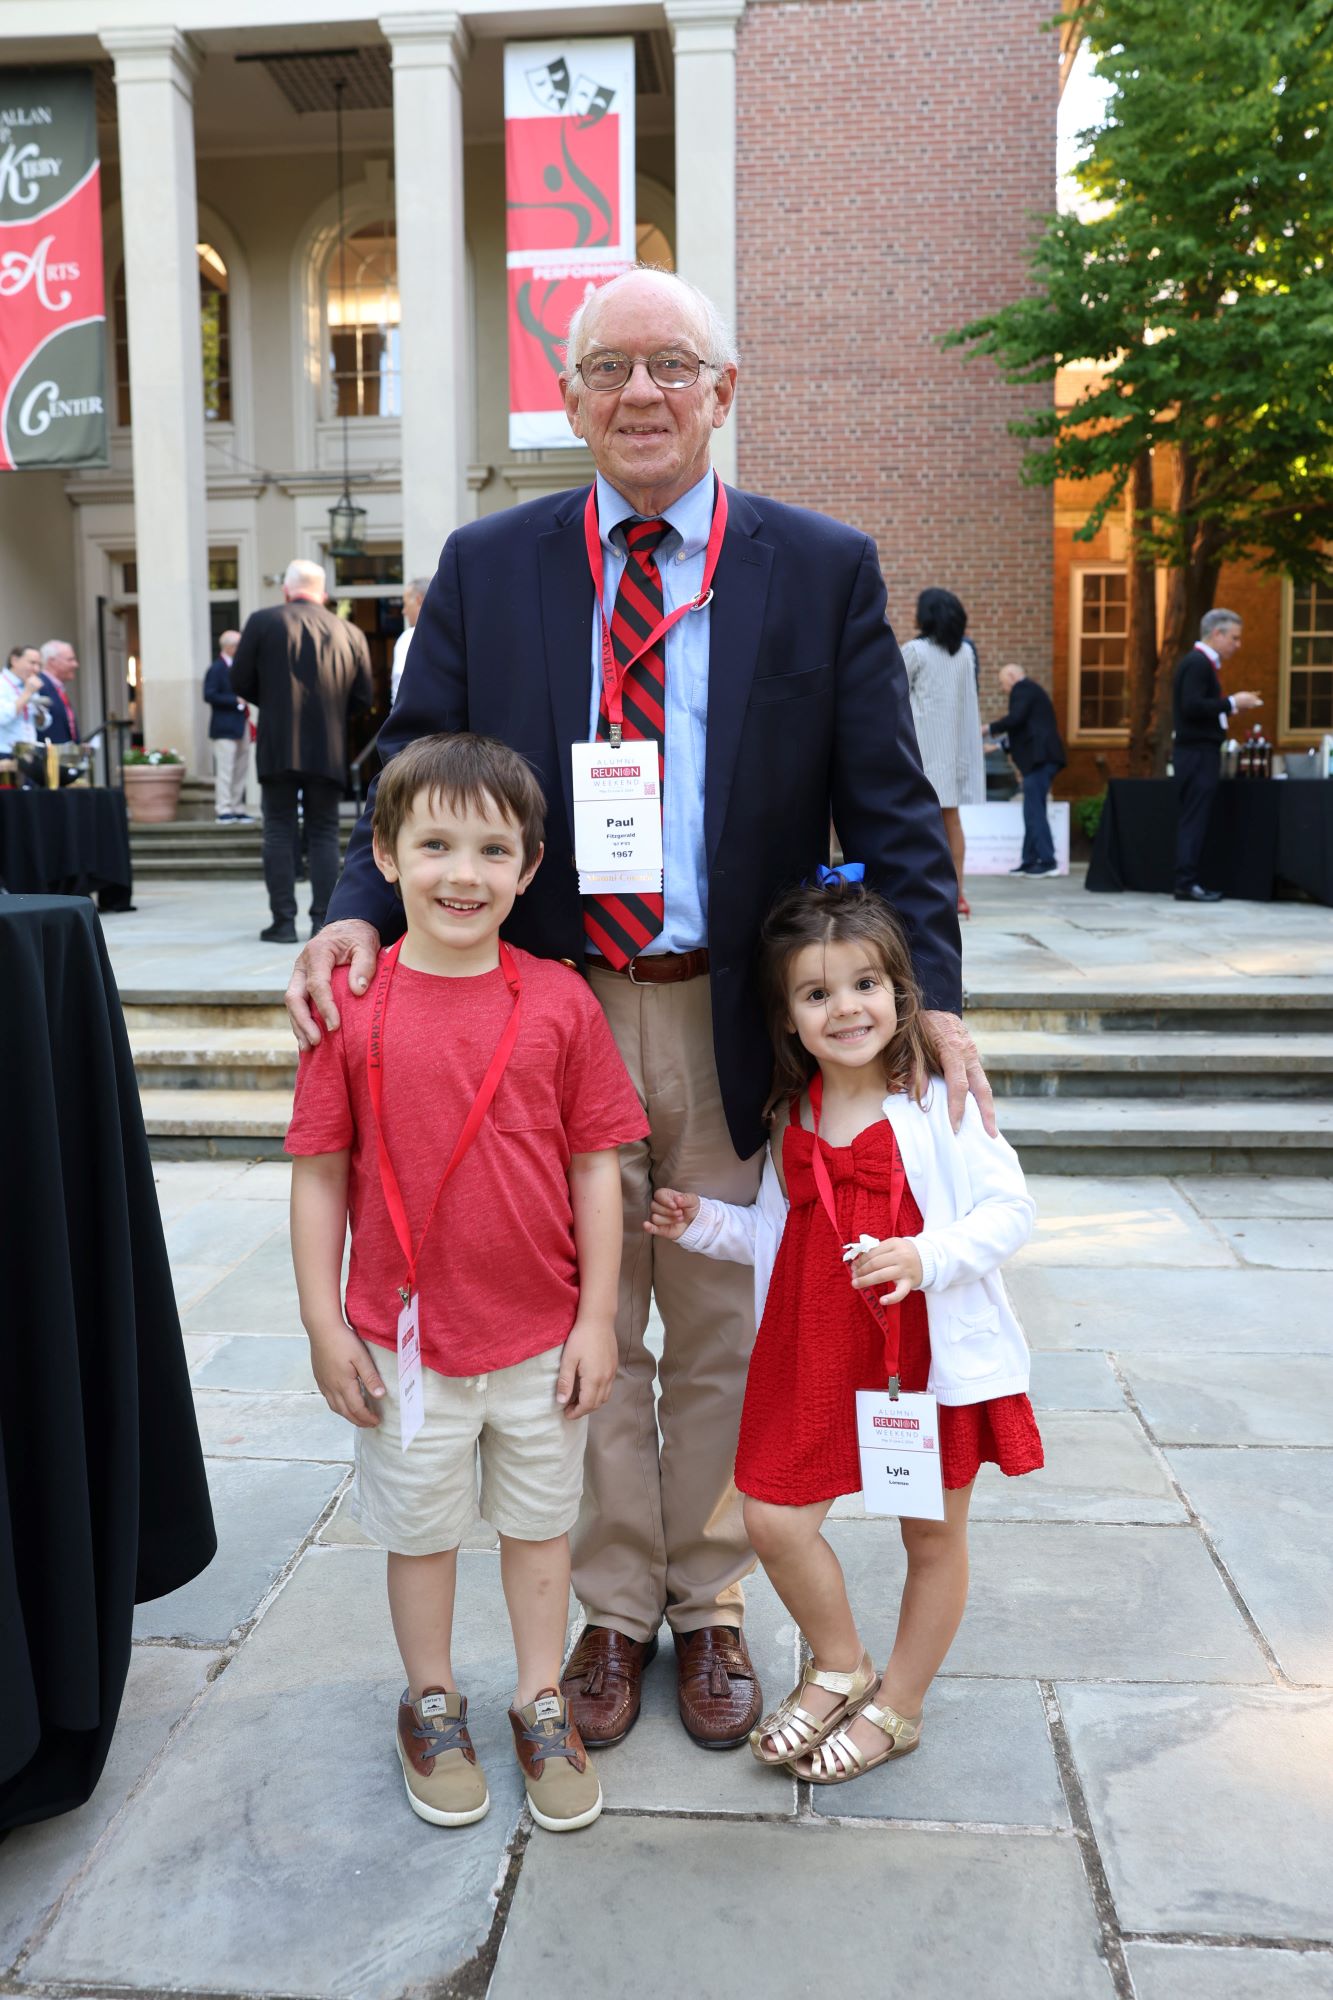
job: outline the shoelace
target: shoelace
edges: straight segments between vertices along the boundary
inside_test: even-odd
[[[426,1720],[419,1727],[414,1723],[411,1732],[414,1738],[425,1746],[424,1754],[435,1757],[445,1754],[449,1749],[464,1747],[461,1740],[466,1731],[466,1724],[463,1718],[444,1717],[438,1724]]]
[[[543,1730],[524,1726],[523,1740],[532,1747],[533,1760],[539,1765],[543,1765],[548,1757],[559,1756],[573,1762],[576,1754],[569,1741],[571,1725],[568,1721],[547,1733]]]

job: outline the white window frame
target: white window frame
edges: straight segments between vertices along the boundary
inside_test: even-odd
[[[1291,679],[1293,670],[1292,651],[1294,636],[1294,608],[1295,586],[1290,576],[1283,576],[1282,583],[1280,626],[1279,692],[1279,713],[1278,722],[1279,740],[1300,747],[1314,747],[1319,745],[1326,731],[1318,727],[1294,726],[1291,717]],[[1333,677],[1333,667],[1319,669]]]
[[[1072,743],[1091,745],[1120,745],[1127,742],[1130,734],[1128,723],[1116,729],[1084,729],[1079,722],[1082,663],[1081,654],[1083,593],[1082,582],[1084,577],[1094,575],[1128,576],[1127,562],[1095,561],[1071,565],[1070,577],[1067,712],[1066,739]]]

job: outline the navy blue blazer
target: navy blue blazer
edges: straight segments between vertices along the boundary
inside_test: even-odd
[[[741,1158],[759,1149],[773,1064],[754,973],[759,925],[778,892],[808,877],[828,853],[831,815],[845,853],[901,912],[928,1007],[961,1011],[961,974],[956,882],[936,797],[920,764],[901,654],[886,620],[886,596],[872,540],[828,517],[729,489],[730,513],[711,606],[705,797],[708,924],[715,1054],[730,1134]],[[582,530],[586,488],[530,502],[466,525],[450,536],[421,610],[399,695],[378,739],[384,759],[431,731],[467,729],[497,736],[529,758],[547,793],[546,856],[529,891],[517,901],[504,935],[535,954],[584,963],[582,910],[573,860],[571,744],[587,739],[592,680],[593,592]],[[352,838],[328,919],[366,918],[388,943],[403,931],[402,907],[373,864],[369,804]]]
[[[226,659],[219,655],[209,666],[204,679],[203,698],[211,707],[209,737],[215,740],[241,740],[248,730],[248,711],[238,705],[239,698],[231,683],[230,668]]]
[[[77,735],[71,730],[62,695],[62,684],[44,672],[39,676],[40,691],[50,703],[50,723],[38,732],[39,740],[59,745],[78,741]]]

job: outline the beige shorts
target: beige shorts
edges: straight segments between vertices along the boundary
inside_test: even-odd
[[[553,1538],[571,1529],[579,1512],[587,1419],[567,1420],[554,1398],[562,1348],[558,1346],[522,1362],[480,1377],[448,1377],[423,1369],[424,1422],[406,1452],[401,1449],[396,1359],[390,1349],[373,1349],[386,1392],[378,1404],[380,1425],[357,1431],[356,1470],[349,1510],[368,1534],[388,1551],[424,1556],[456,1548],[479,1517],[512,1539],[535,1542]]]

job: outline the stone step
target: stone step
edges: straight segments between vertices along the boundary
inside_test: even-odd
[[[139,1091],[151,1155],[160,1159],[185,1159],[205,1157],[282,1158],[283,1141],[291,1113],[291,1089],[178,1089],[150,1087]]]
[[[1216,984],[1183,985],[1175,990],[1138,992],[1071,982],[1038,990],[985,985],[981,980],[967,980],[965,1008],[967,1024],[976,1037],[996,1030],[1053,1033],[1156,1034],[1272,1034],[1277,1026],[1297,1034],[1333,1034],[1333,996],[1307,982],[1275,978],[1267,987],[1247,978],[1221,990]]]
[[[1148,1161],[1154,1173],[1271,1173],[1326,1176],[1333,1171],[1333,1101],[1260,1102],[1183,1099],[1161,1104],[1134,1098],[1050,1098],[996,1097],[998,1122],[1029,1173],[1120,1175],[1142,1173]]]
[[[202,862],[196,858],[186,860],[170,857],[133,857],[133,873],[136,880],[184,880],[251,879],[262,881],[262,859],[257,851],[251,855],[219,857],[211,861]]]
[[[1140,1097],[1155,1101],[1192,1096],[1215,1099],[1305,1099],[1333,1095],[1333,1034],[1289,1032],[1276,1034],[1145,1032],[1100,1033],[1002,1029],[974,1030],[989,1077],[997,1095],[1020,1097]]]
[[[1073,1101],[1013,1097],[996,1099],[1001,1126],[1029,1173],[1139,1175],[1147,1157],[1157,1173],[1265,1173],[1326,1175],[1333,1170],[1333,1102],[1276,1104],[1194,1101],[1160,1104],[1111,1099]],[[152,1085],[140,1091],[151,1151],[159,1158],[230,1156],[279,1158],[291,1107],[290,1088],[168,1088]]]
[[[284,1019],[280,1025],[228,1028],[133,1025],[128,1032],[140,1089],[166,1089],[193,1092],[292,1089],[295,1081],[298,1057],[295,1041]]]

